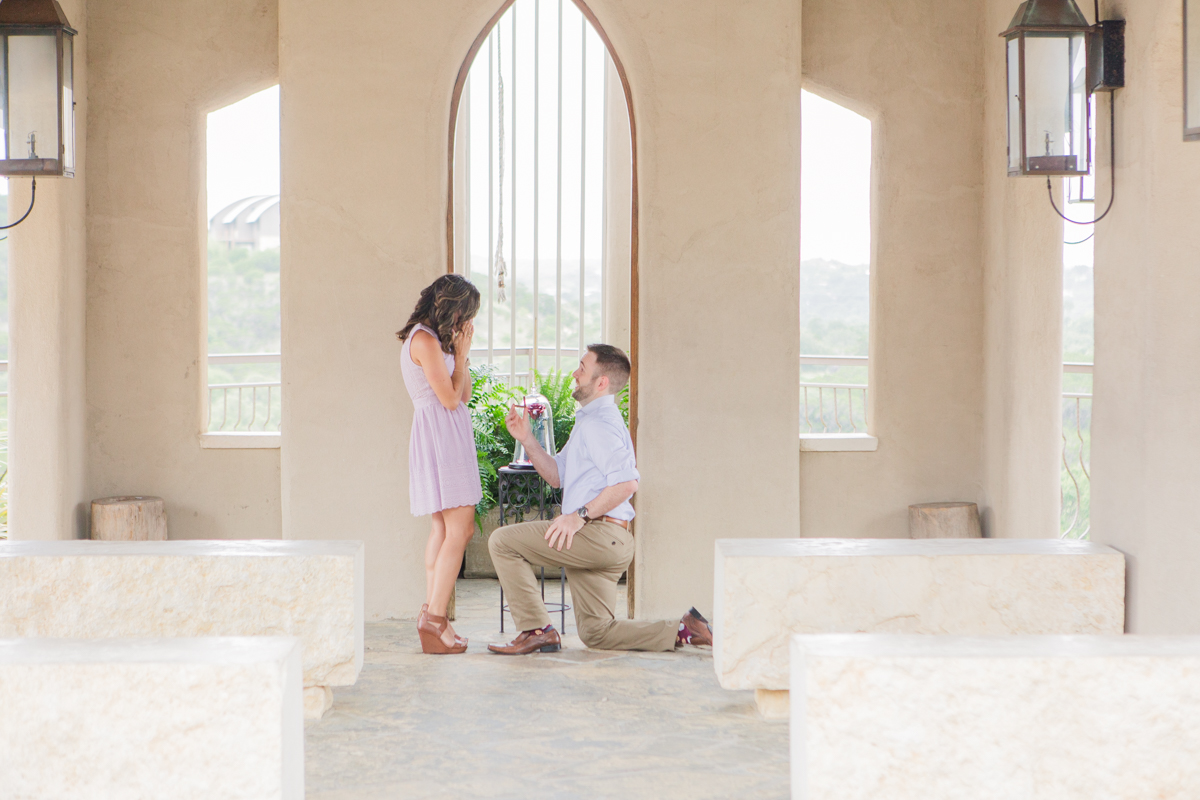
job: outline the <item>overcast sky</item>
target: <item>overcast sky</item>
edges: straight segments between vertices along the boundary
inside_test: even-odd
[[[240,199],[254,195],[278,194],[280,190],[279,121],[279,87],[275,86],[208,115],[207,132],[207,202],[209,219],[222,208]]]
[[[864,117],[809,92],[802,92],[801,259],[825,259],[852,265],[867,265],[870,259],[871,122]]]
[[[853,265],[870,263],[871,122],[862,116],[811,93],[803,92],[801,257],[827,259]],[[279,194],[280,183],[279,148],[279,90],[277,85],[207,116],[208,218],[233,201],[253,195]],[[1064,262],[1068,265],[1092,263],[1090,241],[1086,245],[1064,246]],[[1065,238],[1072,241],[1091,234],[1091,227],[1068,225]],[[1091,206],[1071,205],[1069,213],[1073,218],[1086,219]],[[7,181],[2,181],[0,191],[7,194]]]

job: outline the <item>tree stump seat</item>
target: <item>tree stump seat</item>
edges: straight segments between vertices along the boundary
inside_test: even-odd
[[[977,505],[969,502],[918,503],[908,507],[909,519],[909,534],[912,539],[947,538],[982,538],[979,515]]]
[[[158,497],[144,496],[119,496],[92,500],[90,538],[94,540],[115,541],[165,541],[167,537],[167,524],[164,499]]]

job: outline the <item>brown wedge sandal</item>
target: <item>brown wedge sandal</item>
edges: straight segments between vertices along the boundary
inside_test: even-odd
[[[428,614],[428,604],[424,603],[416,621],[419,629]],[[456,641],[465,645],[468,643],[468,639],[455,633],[455,637]]]
[[[437,616],[426,611],[423,619],[418,625],[418,631],[423,653],[428,654],[460,654],[467,651],[467,643],[457,638],[453,646],[447,646],[440,637],[449,625],[448,619],[444,616]]]

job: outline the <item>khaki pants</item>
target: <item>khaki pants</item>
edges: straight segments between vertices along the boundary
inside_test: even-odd
[[[551,523],[547,521],[534,521],[497,528],[489,538],[489,549],[517,629],[523,631],[546,627],[552,621],[541,598],[534,567],[565,567],[580,639],[591,649],[669,651],[675,647],[679,621],[614,620],[614,612],[618,580],[633,559],[634,545],[632,535],[619,525],[602,521],[589,522],[574,537],[571,547],[561,551],[551,548],[544,537]]]

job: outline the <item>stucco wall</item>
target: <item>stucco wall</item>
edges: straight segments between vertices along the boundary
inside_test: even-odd
[[[1059,535],[1062,391],[1063,223],[1051,207],[1043,177],[1007,177],[1005,46],[998,34],[1007,28],[1017,7],[1007,0],[989,0],[982,40],[986,98],[984,167],[985,317],[984,471],[983,520],[985,535],[996,537],[1051,538]],[[1062,178],[1052,180],[1060,208],[1062,204]]]
[[[277,6],[269,0],[105,0],[90,3],[89,114],[87,305],[87,425],[89,484],[92,497],[135,492],[165,497],[171,538],[278,538],[281,534],[278,450],[202,450],[199,443],[204,397],[202,366],[205,346],[204,257],[205,216],[205,114],[277,82]]]
[[[800,528],[803,536],[906,537],[908,504],[948,500],[982,501],[982,431],[983,267],[981,258],[983,113],[981,36],[982,12],[977,3],[946,4],[922,0],[884,5],[866,0],[804,0],[804,86],[871,119],[873,124],[870,431],[880,441],[876,453],[800,453]],[[820,197],[805,198],[804,203],[821,203]]]
[[[1200,583],[1195,579],[1200,562],[1200,525],[1195,508],[1196,485],[1200,477],[1200,419],[1194,411],[1200,392],[1200,346],[1196,302],[1200,286],[1200,142],[1182,142],[1181,4],[1175,0],[1104,3],[1105,16],[1127,19],[1127,87],[1117,92],[1117,196],[1110,216],[1096,225],[1096,358],[1092,439],[1092,539],[1125,551],[1128,571],[1127,623],[1130,633],[1187,634],[1200,633]],[[1108,198],[1107,104],[1102,102],[1100,199]]]
[[[44,515],[39,536],[75,535],[87,497],[137,491],[167,497],[172,537],[356,538],[369,543],[368,601],[371,617],[411,615],[423,593],[422,551],[428,523],[408,514],[406,449],[411,408],[399,374],[399,329],[420,289],[444,270],[449,96],[462,58],[500,0],[281,2],[262,1],[95,0],[89,7],[87,136],[86,387],[79,257],[82,179],[47,191],[46,231],[13,236],[14,262],[65,247],[49,274],[14,268],[14,338],[27,327],[47,353],[27,359],[14,341],[14,387],[43,385],[14,404],[14,467],[32,451],[22,441],[57,442],[32,495],[14,476],[14,526],[26,512]],[[797,454],[800,3],[597,0],[591,4],[631,79],[639,140],[641,382],[638,613],[670,616],[711,596],[712,541],[720,536],[903,536],[909,502],[979,499],[993,535],[1050,535],[1057,509],[1060,231],[1037,182],[1004,178],[1000,31],[1013,9],[999,0],[945,7],[921,0],[882,9],[865,1],[805,0],[804,63],[810,88],[842,100],[875,121],[872,426],[881,443],[876,453]],[[284,450],[202,451],[204,114],[272,83],[282,82]]]
[[[796,536],[797,435],[799,4],[792,2],[603,1],[591,4],[628,70],[638,117],[641,226],[641,389],[638,604],[639,615],[674,615],[711,597],[713,539],[722,536]],[[443,271],[447,125],[453,80],[471,42],[500,4],[481,0],[448,0],[438,3],[357,0],[332,6],[312,0],[281,0],[280,57],[283,115],[283,235],[289,259],[283,285],[285,412],[283,461],[284,535],[291,538],[361,537],[368,545],[367,603],[370,616],[412,615],[424,592],[422,554],[428,521],[408,515],[406,454],[411,407],[400,378],[398,330],[420,289]]]
[[[87,496],[85,410],[85,196],[88,168],[88,21],[83,0],[61,0],[62,9],[78,34],[74,44],[74,84],[76,103],[76,178],[44,178],[38,182],[36,208],[25,222],[8,232],[10,297],[9,452],[9,536],[14,539],[63,539],[87,535]],[[10,178],[9,214],[11,222],[23,215],[30,201],[30,178]]]

